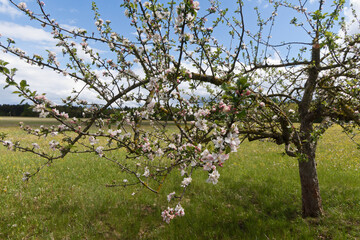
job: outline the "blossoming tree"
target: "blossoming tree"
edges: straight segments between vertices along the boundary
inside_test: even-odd
[[[305,9],[306,1],[299,1],[299,6],[283,1],[269,1],[273,8],[268,17],[263,19],[261,13],[257,14],[257,27],[247,23],[244,5],[241,1],[234,2],[236,10],[230,13],[213,0],[205,11],[200,11],[199,2],[190,0],[172,1],[167,5],[155,0],[147,2],[125,0],[121,6],[137,36],[127,38],[113,31],[109,20],[103,21],[94,2],[93,7],[98,34],[81,29],[66,30],[45,12],[45,4],[38,0],[39,10],[36,14],[27,8],[25,2],[17,3],[10,1],[31,18],[37,21],[45,28],[52,30],[52,34],[67,61],[50,50],[47,57],[26,54],[23,50],[14,47],[14,39],[9,39],[0,45],[6,52],[15,55],[31,64],[50,69],[83,84],[83,88],[62,101],[67,105],[78,105],[84,108],[83,119],[69,118],[67,113],[58,111],[56,105],[45,95],[40,95],[29,87],[26,81],[16,82],[16,69],[8,69],[4,61],[0,62],[0,70],[6,77],[7,86],[14,86],[21,97],[34,104],[34,111],[39,112],[40,117],[53,117],[60,123],[55,126],[33,129],[22,124],[21,128],[28,133],[49,138],[49,146],[42,146],[35,142],[30,146],[25,146],[19,141],[0,140],[8,149],[30,152],[47,160],[36,172],[23,174],[26,181],[52,162],[73,153],[93,153],[113,163],[129,175],[119,186],[141,185],[155,193],[159,191],[168,174],[178,169],[183,177],[180,185],[184,191],[179,193],[168,193],[167,198],[169,202],[177,200],[176,206],[162,211],[162,217],[167,223],[175,217],[185,215],[180,203],[196,169],[200,168],[208,172],[207,182],[216,184],[221,176],[216,169],[227,161],[231,152],[235,152],[243,139],[272,139],[278,144],[283,144],[288,155],[298,158],[302,190],[303,216],[321,216],[322,209],[315,163],[316,144],[322,133],[334,122],[342,124],[345,130],[354,133],[348,123],[358,124],[358,55],[359,35],[348,33],[344,20],[338,20],[344,7],[345,1],[337,1],[331,7],[320,1],[314,11]],[[305,30],[304,42],[288,42],[272,43],[270,36],[276,27],[277,13],[284,8],[299,17],[291,19],[290,26]],[[103,57],[90,47],[93,42],[104,44],[113,54],[113,58]],[[101,101],[91,103],[83,99],[87,91],[94,91]],[[228,37],[223,43],[215,38],[217,29],[228,29]],[[137,107],[129,111],[122,110],[130,103],[136,103]],[[79,51],[83,51],[92,61],[86,61],[80,57]],[[126,157],[119,159],[118,151],[126,152]],[[325,14],[324,7],[331,12]],[[320,119],[322,124],[314,125]]]

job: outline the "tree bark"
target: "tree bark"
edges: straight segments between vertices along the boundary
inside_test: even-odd
[[[318,179],[316,165],[315,156],[317,143],[311,140],[310,135],[307,136],[307,141],[303,141],[302,153],[299,159],[299,170],[301,186],[302,200],[302,215],[304,218],[309,217],[319,217],[323,215],[322,201],[321,199]]]
[[[317,174],[315,158],[317,140],[312,138],[314,119],[314,114],[310,110],[311,103],[314,95],[319,74],[320,60],[320,46],[318,42],[318,32],[317,35],[313,42],[312,53],[312,58],[313,66],[310,67],[308,73],[308,78],[305,84],[303,97],[299,105],[300,121],[300,134],[301,142],[299,148],[300,157],[299,158],[299,170],[302,194],[302,213],[303,217],[318,217],[323,215],[322,201],[321,201],[319,185]]]

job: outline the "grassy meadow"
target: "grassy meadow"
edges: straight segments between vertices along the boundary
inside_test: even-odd
[[[200,170],[193,176],[193,181],[182,204],[186,213],[184,217],[178,218],[169,224],[162,221],[161,213],[168,205],[166,195],[179,187],[181,177],[177,171],[169,177],[158,195],[140,188],[106,188],[106,184],[122,181],[126,177],[117,167],[93,154],[85,155],[72,155],[56,162],[26,183],[22,181],[23,173],[35,171],[43,161],[34,155],[9,151],[0,145],[0,239],[360,239],[360,150],[348,140],[339,127],[333,126],[320,141],[317,154],[319,180],[325,216],[318,219],[302,219],[301,212],[300,184],[296,159],[284,155],[282,147],[270,142],[244,142],[237,153],[233,154],[220,171],[221,176],[217,185],[206,184],[207,174]],[[9,138],[33,141],[16,126],[19,120],[31,125],[51,124],[51,120],[42,120],[35,118],[8,118],[0,117],[0,131],[16,137]],[[120,151],[119,158],[124,157]]]

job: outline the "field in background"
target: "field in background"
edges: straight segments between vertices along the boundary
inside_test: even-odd
[[[1,117],[0,115],[0,128],[4,128],[13,127],[19,126],[19,122],[24,122],[26,126],[27,125],[33,126],[48,125],[56,124],[58,122],[54,119],[52,118],[48,118],[28,117]]]
[[[221,176],[218,185],[206,184],[207,174],[199,169],[182,204],[185,209],[186,216],[174,220],[170,225],[163,223],[160,214],[169,205],[166,200],[166,195],[174,190],[179,190],[179,173],[172,174],[158,195],[136,188],[105,188],[106,184],[122,181],[126,176],[115,166],[92,154],[86,155],[72,155],[56,162],[26,183],[21,181],[23,172],[33,172],[44,161],[32,155],[9,151],[0,145],[0,239],[360,239],[360,151],[348,139],[337,125],[328,131],[320,142],[317,155],[318,171],[323,204],[326,215],[319,219],[301,219],[300,186],[296,159],[284,155],[282,147],[269,142],[245,142],[237,153],[233,154],[220,171]],[[8,118],[0,117],[0,132],[7,132],[24,140],[27,136],[16,126],[19,120],[32,125],[49,124],[48,119],[28,118]],[[119,158],[124,157],[119,152]]]

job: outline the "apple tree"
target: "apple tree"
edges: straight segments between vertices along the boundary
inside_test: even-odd
[[[236,152],[242,140],[272,139],[276,144],[283,145],[285,153],[298,159],[302,194],[303,217],[316,217],[323,214],[316,167],[316,146],[321,135],[334,123],[340,124],[349,135],[355,134],[359,121],[359,34],[351,32],[349,27],[360,24],[354,10],[351,25],[342,16],[346,1],[339,0],[329,3],[322,0],[314,3],[300,0],[295,4],[287,1],[269,1],[269,6],[263,11],[258,8],[250,11],[246,2],[232,1],[233,11],[223,9],[219,1],[211,1],[200,8],[200,2],[191,0],[163,2],[157,1],[124,0],[121,6],[133,34],[127,36],[114,32],[111,20],[103,20],[95,3],[92,4],[97,32],[88,32],[83,29],[66,29],[47,13],[45,3],[38,0],[38,11],[29,10],[24,2],[17,3],[11,0],[12,4],[49,31],[57,42],[59,52],[49,51],[45,54],[29,54],[16,47],[13,38],[0,42],[0,47],[8,53],[17,56],[30,64],[53,70],[82,87],[76,89],[66,98],[62,99],[62,104],[69,106],[82,106],[84,119],[70,118],[68,113],[59,111],[51,97],[33,90],[25,80],[17,81],[15,69],[9,69],[5,61],[0,62],[1,72],[5,76],[7,85],[17,89],[15,93],[33,104],[33,110],[39,113],[40,117],[52,117],[58,121],[58,125],[34,129],[21,123],[21,128],[29,134],[46,137],[48,141],[47,147],[36,142],[28,146],[2,135],[0,140],[8,149],[32,153],[45,159],[44,164],[32,173],[24,173],[24,182],[52,163],[70,154],[93,154],[112,162],[129,176],[116,186],[140,185],[158,194],[168,174],[176,170],[181,174],[181,192],[172,192],[167,195],[169,201],[177,200],[177,206],[163,210],[162,217],[166,222],[185,213],[180,203],[198,168],[208,172],[207,182],[216,184],[220,176],[217,167],[225,165],[231,152]],[[99,100],[90,102],[85,98],[89,92],[96,93]],[[97,52],[92,46],[107,48],[111,55]],[[119,158],[119,153],[126,153],[126,157]]]

